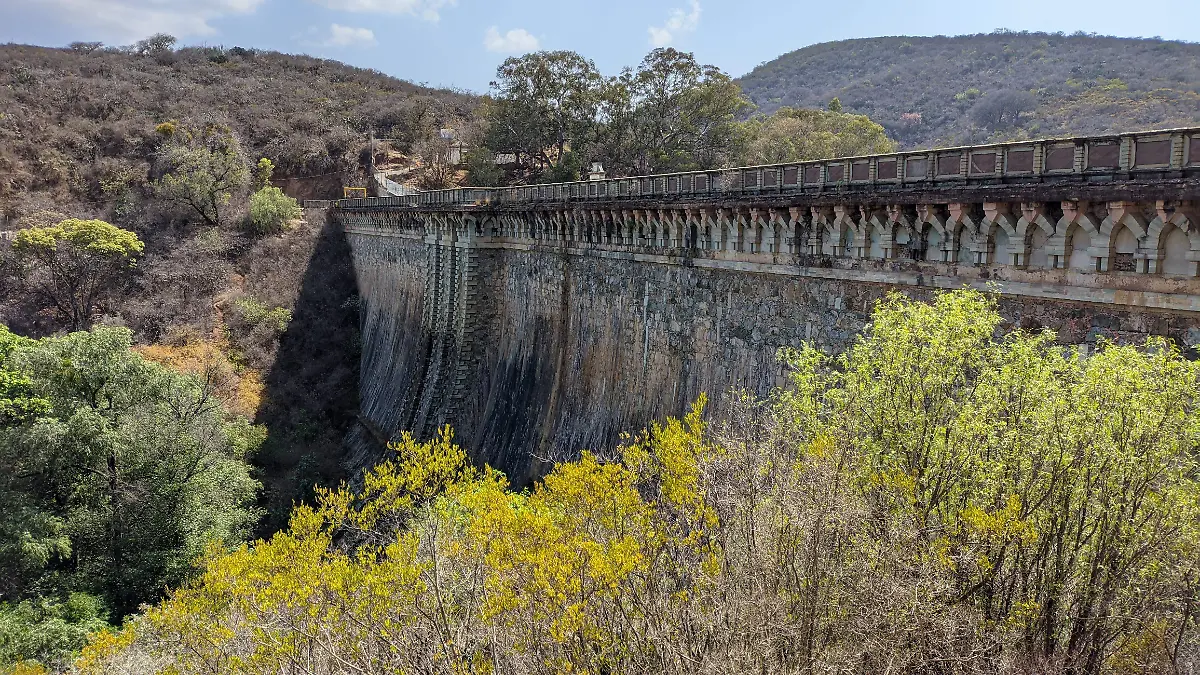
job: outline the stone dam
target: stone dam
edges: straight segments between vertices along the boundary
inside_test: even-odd
[[[591,448],[608,448],[653,420],[681,413],[703,392],[719,410],[722,397],[734,387],[765,395],[784,380],[776,348],[810,342],[833,351],[848,344],[863,327],[875,302],[893,290],[923,299],[940,289],[971,287],[995,293],[1002,313],[1013,327],[1054,329],[1063,343],[1091,348],[1099,339],[1135,341],[1163,334],[1190,348],[1200,342],[1200,128],[1099,137],[1035,141],[790,164],[512,188],[447,190],[407,196],[341,200],[328,206],[350,241],[361,300],[362,344],[360,421],[351,443],[363,449],[407,430],[426,438],[448,423],[476,461],[501,469],[519,486],[545,471],[547,462]]]

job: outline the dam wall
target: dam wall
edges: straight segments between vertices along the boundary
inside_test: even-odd
[[[552,460],[610,446],[654,420],[681,413],[703,392],[718,410],[732,388],[764,395],[783,380],[776,350],[808,342],[833,352],[853,342],[877,301],[893,290],[924,300],[939,290],[967,287],[993,293],[1009,327],[1054,330],[1062,343],[1090,348],[1102,339],[1136,343],[1150,335],[1168,336],[1192,353],[1200,342],[1200,127],[1081,138],[1060,138],[660,175],[498,188],[464,188],[332,203],[331,215],[348,234],[361,296],[362,337],[361,415],[352,439],[365,466],[383,443],[405,430],[425,439],[449,423],[477,461],[503,470],[519,485],[541,474]]]
[[[1054,329],[1063,343],[1092,346],[1100,339],[1137,342],[1149,335],[1169,335],[1183,344],[1200,344],[1200,312],[1175,309],[1189,298],[1200,298],[1200,281],[1159,277],[1134,279],[1143,290],[1121,289],[1119,283],[1097,283],[1096,275],[1070,270],[1000,270],[948,263],[826,258],[801,262],[798,256],[726,252],[675,252],[500,237],[455,237],[446,229],[428,236],[361,224],[347,228],[360,289],[363,344],[361,380],[362,419],[378,440],[407,430],[424,439],[448,423],[475,460],[503,470],[519,485],[543,473],[547,463],[588,449],[613,448],[623,432],[635,432],[653,420],[680,414],[703,392],[718,410],[726,393],[736,387],[763,396],[784,380],[776,349],[808,342],[832,351],[849,345],[868,320],[874,303],[893,290],[923,299],[940,289],[970,287],[996,291],[1000,309],[1011,327]]]

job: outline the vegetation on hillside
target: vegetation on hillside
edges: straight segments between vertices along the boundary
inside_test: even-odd
[[[506,60],[498,69],[492,95],[481,107],[480,138],[489,153],[512,156],[517,171],[507,179],[534,182],[557,182],[580,179],[592,163],[599,163],[614,177],[758,163],[849,156],[890,150],[893,146],[881,127],[864,116],[833,110],[778,110],[772,115],[742,120],[753,108],[733,79],[714,66],[698,64],[693,55],[662,47],[649,53],[636,69],[625,69],[618,76],[604,78],[592,62],[572,51],[539,52]],[[487,159],[468,158],[468,180],[475,185],[489,185],[505,179]]]
[[[789,53],[761,65],[738,80],[747,96],[766,114],[782,106],[817,107],[838,96],[847,111],[870,116],[906,147],[943,145],[1032,136],[1103,133],[1200,124],[1200,44],[1147,39],[999,31],[988,35],[867,38],[817,44]]]
[[[0,238],[0,322],[19,334],[38,337],[100,325],[126,327],[144,355],[182,373],[220,372],[225,404],[269,428],[268,438],[253,459],[265,518],[257,526],[273,532],[285,521],[293,502],[309,498],[312,485],[335,483],[343,477],[341,441],[353,420],[357,389],[357,322],[354,285],[344,240],[320,218],[305,220],[295,200],[271,184],[285,184],[292,195],[360,180],[370,133],[414,144],[473,109],[476,97],[420,87],[378,73],[318,59],[237,48],[176,48],[168,36],[155,36],[125,49],[80,43],[65,49],[0,45],[0,229],[20,231]],[[130,246],[100,250],[96,244],[113,232],[132,238]],[[95,241],[75,241],[88,232]]]
[[[107,617],[117,620],[191,578],[194,564],[207,545],[240,543],[250,534],[260,515],[253,505],[259,485],[252,479],[248,459],[264,441],[266,430],[228,411],[217,392],[215,372],[184,375],[148,360],[131,350],[131,334],[127,329],[104,327],[41,340],[21,339],[0,326],[0,504],[0,645],[0,664],[30,658],[52,665],[83,645],[84,637]]]
[[[448,430],[425,444],[405,436],[394,457],[367,474],[361,488],[325,491],[316,507],[297,507],[287,532],[231,552],[211,547],[201,576],[115,633],[96,636],[78,665],[83,673],[119,673],[151,667],[175,672],[686,673],[769,672],[1038,673],[1173,673],[1200,654],[1196,608],[1200,559],[1199,368],[1161,339],[1136,348],[1104,345],[1087,357],[1055,344],[1051,333],[997,333],[1002,321],[984,295],[962,291],[940,295],[930,305],[895,296],[880,304],[865,335],[840,357],[808,349],[782,351],[792,384],[765,401],[742,397],[711,427],[701,421],[702,399],[687,417],[657,425],[613,452],[559,465],[529,492],[513,492],[495,470],[471,468]]]
[[[470,113],[477,101],[474,96],[418,86],[383,74],[327,60],[243,48],[201,47],[172,48],[173,40],[158,39],[151,45],[111,48],[83,42],[64,49],[0,44],[0,215],[12,220],[39,208],[79,209],[113,220],[112,209],[127,209],[152,197],[149,180],[167,137],[155,127],[176,120],[199,129],[212,122],[230,128],[248,156],[270,158],[280,176],[296,177],[357,172],[369,132],[407,147]]]

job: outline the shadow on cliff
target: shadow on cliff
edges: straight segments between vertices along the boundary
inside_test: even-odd
[[[336,485],[343,477],[344,437],[354,423],[358,407],[358,391],[360,342],[357,309],[357,289],[349,246],[341,227],[330,221],[324,221],[316,238],[295,299],[292,321],[281,338],[275,360],[265,379],[265,393],[255,421],[268,427],[268,439],[254,460],[264,487],[260,505],[266,511],[258,532],[265,536],[285,526],[293,503],[310,499],[315,485]]]

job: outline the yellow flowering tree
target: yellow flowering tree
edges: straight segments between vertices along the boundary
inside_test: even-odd
[[[765,400],[730,391],[707,422],[702,398],[684,417],[654,424],[614,451],[560,464],[531,489],[517,492],[495,470],[473,468],[447,428],[425,443],[403,435],[390,459],[365,475],[359,488],[324,492],[315,507],[297,507],[287,532],[235,551],[210,550],[203,575],[116,633],[96,637],[78,666],[85,673],[161,670],[166,672],[677,673],[779,672],[1080,673],[1172,672],[1200,648],[1195,617],[1200,547],[1200,422],[1197,415],[1198,367],[1161,339],[1137,347],[1104,345],[1087,358],[1055,342],[1051,334],[1003,333],[993,302],[977,292],[954,292],[924,303],[894,296],[881,303],[861,340],[837,358],[807,348],[781,351],[792,383]]]

